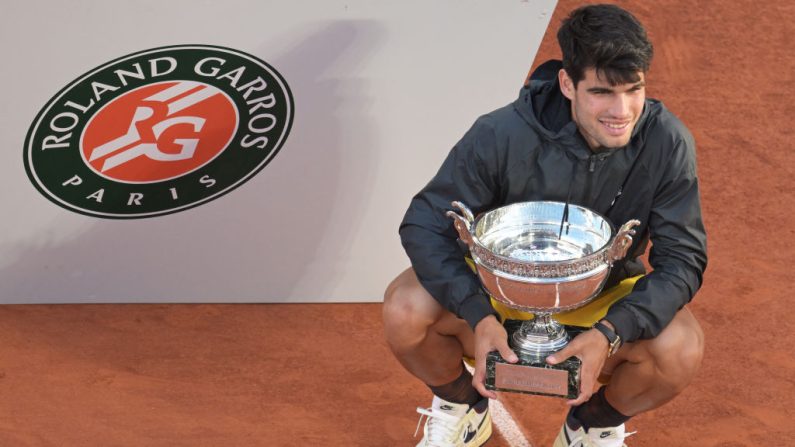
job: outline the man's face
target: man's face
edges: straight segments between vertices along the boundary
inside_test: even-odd
[[[559,71],[559,78],[562,92],[572,103],[572,117],[581,133],[591,148],[595,150],[624,147],[629,141],[633,130],[643,110],[645,98],[645,74],[639,71],[639,82],[623,84],[612,85],[605,79],[598,77],[595,69],[589,68],[584,72],[584,77],[575,88],[573,82],[563,69]]]

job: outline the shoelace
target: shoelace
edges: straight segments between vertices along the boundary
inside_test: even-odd
[[[438,446],[443,447],[455,442],[455,439],[464,422],[465,417],[459,418],[432,408],[423,409],[418,407],[417,412],[421,414],[415,432],[414,437],[416,437],[423,419],[426,418],[428,427],[428,436],[427,440],[429,446]]]
[[[593,444],[591,440],[586,433],[581,435],[580,435],[573,438],[568,447],[577,447],[579,442],[579,447],[598,447]],[[624,439],[637,433],[636,431],[634,432],[629,432],[624,434]],[[623,447],[627,447],[626,444],[621,443]]]

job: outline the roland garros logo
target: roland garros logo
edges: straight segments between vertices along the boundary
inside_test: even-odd
[[[25,144],[25,167],[31,181],[44,196],[60,206],[82,214],[110,218],[142,218],[172,213],[205,203],[230,191],[255,175],[273,158],[284,143],[292,124],[293,100],[287,83],[275,69],[260,59],[236,50],[204,45],[185,45],[152,49],[125,56],[101,66],[73,81],[46,104],[30,127]]]

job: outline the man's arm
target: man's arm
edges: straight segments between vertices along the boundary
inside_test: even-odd
[[[653,245],[649,262],[655,270],[639,280],[630,294],[611,307],[602,323],[617,333],[623,342],[655,337],[672,321],[677,311],[689,302],[701,284],[703,272],[706,267],[706,239],[701,214],[695,160],[694,145],[691,136],[687,133],[685,138],[679,142],[666,165],[663,179],[655,195],[648,224]],[[594,328],[577,336],[562,350],[547,359],[549,364],[557,364],[572,356],[578,356],[582,361],[580,393],[577,398],[567,401],[568,405],[577,406],[588,400],[607,357],[608,342],[604,335]]]
[[[678,311],[690,301],[702,284],[703,273],[707,266],[706,237],[701,212],[695,155],[695,145],[691,135],[685,130],[684,135],[677,142],[668,163],[664,167],[663,179],[655,193],[648,224],[652,245],[649,260],[653,271],[639,280],[630,294],[611,308],[606,317],[616,328],[617,333],[624,342],[656,337],[670,322]]]
[[[478,280],[464,260],[457,241],[458,235],[453,226],[453,221],[444,214],[452,209],[451,202],[455,200],[461,201],[476,213],[490,209],[498,201],[500,185],[499,173],[501,161],[497,155],[495,132],[482,116],[451,151],[436,175],[412,200],[399,229],[401,240],[420,282],[432,296],[451,312],[466,320],[473,329],[482,318],[495,313]]]

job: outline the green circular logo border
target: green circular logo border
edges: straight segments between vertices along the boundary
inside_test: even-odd
[[[266,167],[281,150],[292,129],[294,118],[294,99],[291,89],[282,75],[272,66],[260,58],[239,50],[221,46],[201,44],[182,44],[152,48],[125,55],[107,62],[84,73],[62,88],[40,109],[26,135],[23,151],[23,162],[27,176],[36,189],[46,198],[60,207],[79,214],[98,218],[128,220],[162,216],[187,210],[204,204],[223,196],[247,182]],[[148,55],[161,53],[170,50],[208,50],[230,54],[250,61],[259,66],[277,82],[287,101],[286,122],[283,126],[279,139],[264,159],[244,175],[221,190],[193,202],[174,207],[152,212],[123,214],[113,213],[103,213],[87,210],[65,200],[50,191],[42,184],[33,167],[31,158],[33,141],[37,132],[41,126],[42,120],[62,97],[75,87],[97,73],[123,61]],[[109,179],[108,183],[115,183]]]

